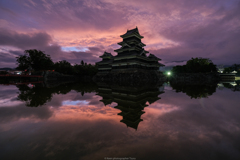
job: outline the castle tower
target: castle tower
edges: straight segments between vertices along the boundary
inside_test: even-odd
[[[155,56],[151,53],[148,57],[147,55],[148,51],[147,51],[142,47],[146,46],[145,44],[141,42],[141,39],[145,37],[140,35],[137,26],[135,29],[129,30],[124,34],[119,37],[123,37],[123,41],[118,43],[122,47],[113,51],[117,52],[117,56],[114,57],[114,60],[112,64],[112,69],[128,69],[132,68],[143,69],[159,70],[159,67],[164,65],[158,62],[160,59]]]
[[[96,63],[96,64],[98,67],[98,74],[105,74],[109,73],[110,70],[111,72],[112,67],[111,65],[113,61],[113,57],[112,54],[105,51],[103,55],[99,57],[102,58],[102,61]]]
[[[102,58],[102,61],[95,63],[98,67],[98,72],[95,78],[98,81],[120,81],[135,82],[136,80],[141,81],[139,80],[146,81],[151,81],[164,80],[163,74],[159,71],[159,67],[164,66],[163,64],[159,63],[161,59],[152,54],[148,54],[150,53],[144,49],[145,44],[141,42],[142,37],[140,34],[137,27],[135,29],[129,30],[124,34],[119,36],[122,38],[122,41],[118,43],[121,47],[113,51],[117,52],[117,56],[112,56],[112,54],[106,52],[99,58]]]

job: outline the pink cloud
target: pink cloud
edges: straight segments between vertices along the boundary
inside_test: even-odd
[[[62,48],[67,47],[78,47],[83,48],[98,47],[111,52],[118,47],[117,43],[121,41],[120,35],[126,32],[127,29],[131,29],[137,26],[144,37],[143,42],[147,45],[146,49],[156,54],[165,62],[189,59],[192,57],[206,57],[210,58],[215,62],[229,64],[238,62],[240,49],[238,44],[240,32],[239,29],[239,2],[234,0],[228,1],[220,0],[207,1],[189,0],[179,1],[155,0],[149,1],[137,0],[129,0],[126,4],[120,1],[110,0],[91,1],[87,0],[81,1],[30,1],[23,1],[1,2],[0,12],[2,13],[0,16],[1,27],[1,31],[5,33],[4,41],[9,41],[13,47],[26,48],[30,46],[50,52],[57,52],[57,54],[51,53],[56,60],[62,60],[70,56],[70,61],[74,62],[72,59],[81,58],[93,63],[99,60],[100,52],[79,51],[79,54],[65,52]],[[4,47],[2,42],[1,47]]]

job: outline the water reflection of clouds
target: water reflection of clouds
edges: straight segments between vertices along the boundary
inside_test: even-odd
[[[239,150],[240,138],[239,140],[240,129],[239,104],[238,106],[239,93],[235,93],[230,90],[217,90],[217,92],[208,98],[202,99],[190,99],[185,93],[177,93],[167,90],[165,93],[160,95],[161,99],[144,108],[145,114],[141,115],[143,120],[140,124],[137,131],[128,127],[119,121],[123,118],[117,114],[121,111],[112,107],[117,103],[112,103],[106,106],[100,101],[101,97],[91,93],[87,93],[82,96],[79,92],[72,91],[64,95],[58,94],[54,94],[52,100],[44,106],[35,108],[26,107],[22,104],[15,107],[4,107],[0,108],[1,129],[0,144],[0,148],[4,149],[1,151],[9,154],[13,152],[21,157],[23,151],[31,151],[30,159],[37,155],[40,159],[52,159],[56,156],[66,157],[69,159],[74,159],[77,153],[78,159],[102,159],[107,156],[112,157],[121,157],[125,156],[134,157],[138,159],[154,159],[158,156],[160,160],[165,158],[172,159],[211,159],[220,159],[219,155],[227,159],[235,158],[240,156]],[[4,146],[11,147],[8,151]]]
[[[110,119],[120,121],[120,117],[116,115],[119,111],[109,106],[101,107],[96,106],[92,105],[85,105],[80,107],[77,105],[64,105],[54,112],[55,116],[52,118],[55,120],[81,120],[94,121],[99,120]]]
[[[38,109],[34,108],[30,108],[26,107],[24,103],[21,103],[21,104],[14,106],[10,107],[4,106],[6,107],[0,107],[0,122],[1,126],[3,124],[9,123],[14,121],[18,121],[21,119],[26,119],[26,118],[30,120],[31,119],[46,119],[50,118],[53,114],[53,111],[47,107],[39,107]]]
[[[16,122],[19,121],[21,119],[47,119],[52,116],[53,112],[52,110],[51,110],[47,107],[41,107],[36,110],[33,107],[32,109],[25,106],[25,103],[17,99],[18,94],[18,90],[16,86],[12,85],[6,86],[1,85],[0,96],[0,124],[3,125],[14,122],[15,120]]]
[[[72,91],[68,93],[63,95],[64,94],[54,94],[51,100],[51,101],[46,103],[46,106],[51,106],[55,108],[61,107],[63,105],[84,105],[84,103],[90,104],[91,105],[97,103],[94,101],[99,101],[94,98],[95,94],[96,93],[87,93],[82,96],[81,93],[78,93],[74,91]]]
[[[145,120],[151,120],[151,124],[158,127],[154,129],[161,130],[165,133],[170,131],[172,133],[179,133],[178,139],[181,133],[185,135],[189,135],[189,137],[195,137],[195,139],[199,137],[206,137],[211,138],[218,139],[218,137],[213,135],[221,135],[221,137],[225,137],[229,134],[233,134],[236,131],[240,131],[238,126],[240,121],[239,114],[238,99],[237,101],[239,95],[236,95],[231,92],[227,93],[232,95],[227,98],[230,100],[223,99],[224,96],[226,96],[226,92],[218,92],[210,98],[202,100],[191,100],[191,102],[187,102],[185,98],[180,94],[174,94],[174,101],[163,102],[165,97],[169,95],[167,91],[166,94],[162,96],[163,103],[168,103],[169,105],[178,106],[179,109],[168,112],[166,114],[159,116],[157,120],[150,118]],[[150,114],[158,114],[157,112],[153,112]],[[146,112],[146,117],[149,112]],[[150,117],[156,117],[155,115]],[[148,130],[153,130],[152,128]],[[200,106],[204,105],[205,107]]]
[[[0,101],[0,122],[1,124],[9,122],[17,121],[21,119],[27,119],[25,118],[34,119],[48,119],[57,113],[57,110],[62,110],[65,106],[67,110],[67,105],[71,105],[72,109],[76,111],[76,106],[72,106],[75,105],[86,107],[87,108],[82,110],[82,113],[86,113],[88,110],[90,115],[94,113],[93,112],[90,114],[90,111],[99,112],[105,113],[107,110],[102,110],[95,108],[98,107],[103,107],[103,105],[99,102],[100,98],[99,96],[95,96],[95,93],[86,93],[83,97],[80,93],[73,91],[72,91],[64,95],[62,94],[54,94],[50,102],[47,102],[44,106],[40,106],[36,109],[30,107],[26,107],[24,102],[17,100],[18,92],[17,94],[18,90],[15,86],[11,85],[13,86],[3,86],[0,91],[0,96],[1,94]],[[90,107],[88,109],[88,103]],[[61,112],[62,113],[65,111]]]
[[[22,103],[23,102],[21,102],[17,100],[17,95],[19,94],[15,93],[18,91],[16,87],[16,86],[11,85],[7,86],[8,85],[1,85],[0,83],[0,107],[9,107],[18,105]]]
[[[0,107],[10,107],[19,105],[23,103],[24,102],[19,102],[21,101],[17,100],[17,95],[14,96],[5,98],[1,98],[0,101]]]

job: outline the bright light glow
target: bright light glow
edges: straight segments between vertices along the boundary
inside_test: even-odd
[[[238,84],[235,82],[229,83],[233,86],[236,86]]]
[[[166,73],[169,75],[172,73],[170,72]]]

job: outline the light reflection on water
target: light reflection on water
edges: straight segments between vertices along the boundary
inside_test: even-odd
[[[202,86],[199,88],[192,86],[179,86],[172,84],[164,84],[164,91],[162,86],[138,87],[109,86],[105,84],[101,84],[97,86],[94,84],[67,84],[62,86],[45,88],[37,84],[33,86],[5,86],[1,85],[0,94],[0,159],[104,159],[104,157],[134,157],[138,159],[240,159],[240,114],[239,101],[240,93],[236,87],[226,84],[211,86]]]

